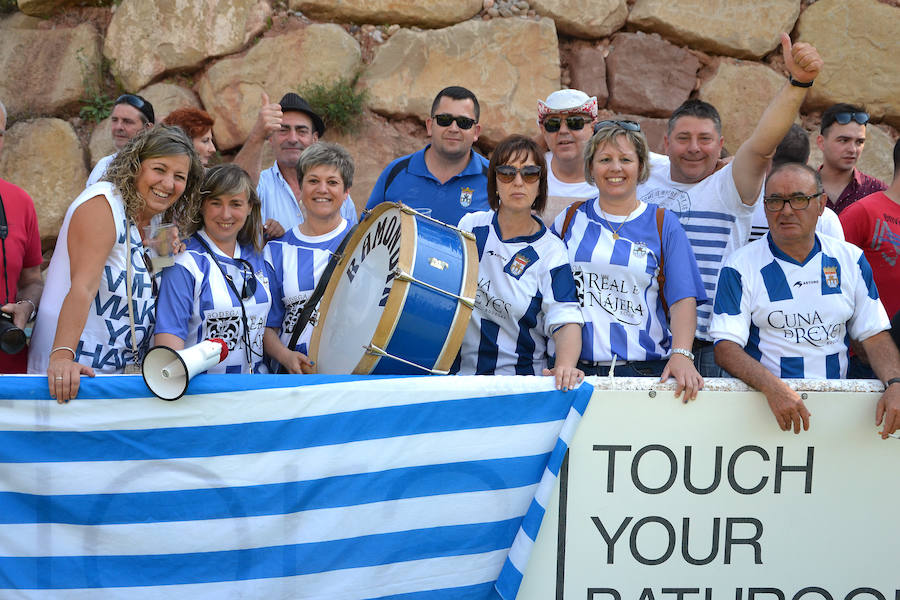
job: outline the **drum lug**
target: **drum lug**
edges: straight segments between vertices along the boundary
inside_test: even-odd
[[[394,279],[416,284],[447,296],[454,298],[469,308],[474,310],[474,298],[466,298],[459,295],[439,288],[417,279],[404,271],[399,267],[395,267],[392,271]]]
[[[393,355],[373,344],[364,345],[363,347],[366,352],[377,356],[389,358],[413,367],[435,375],[448,375],[449,371],[444,371],[428,368],[415,363]]]

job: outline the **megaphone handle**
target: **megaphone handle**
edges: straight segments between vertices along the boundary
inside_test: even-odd
[[[325,291],[329,281],[342,257],[346,247],[358,226],[357,222],[346,234],[338,247],[332,255],[314,290],[301,310],[287,346],[288,350],[294,351],[300,336],[306,326]],[[279,366],[278,374],[286,374],[287,372],[283,364]]]

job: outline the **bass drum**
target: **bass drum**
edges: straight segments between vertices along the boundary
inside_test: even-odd
[[[309,358],[315,363],[315,372],[326,374],[447,374],[457,356],[473,307],[477,284],[478,259],[475,239],[471,234],[427,217],[402,204],[382,203],[367,214],[351,238],[327,286],[320,305],[319,320],[311,338]]]

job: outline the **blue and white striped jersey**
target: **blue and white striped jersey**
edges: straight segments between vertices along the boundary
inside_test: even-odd
[[[341,224],[331,232],[320,236],[308,236],[300,232],[299,226],[294,227],[278,239],[269,241],[265,248],[265,260],[269,269],[269,281],[273,299],[266,326],[278,330],[281,341],[287,346],[292,336],[297,319],[304,305],[314,290],[333,253],[340,244],[350,227],[346,220],[342,220]],[[318,315],[316,310],[299,338],[295,350],[308,355],[308,346]]]
[[[870,267],[861,250],[849,243],[827,236],[817,234],[814,248],[803,262],[799,263],[781,251],[768,235],[738,250],[729,258],[721,271],[710,332],[716,341],[728,340],[742,346],[746,352],[777,376],[783,378],[842,379],[847,373],[849,339],[863,340],[890,327],[887,315],[880,301]]]
[[[596,199],[579,206],[563,239],[567,247],[569,259],[573,266],[579,299],[585,319],[581,359],[587,361],[610,361],[615,353],[617,360],[638,361],[656,360],[669,356],[671,348],[671,333],[659,295],[658,274],[661,241],[657,230],[655,206],[643,203],[628,217],[609,215],[605,218],[599,213],[599,203]],[[662,229],[663,265],[665,277],[664,297],[669,305],[687,297],[696,297],[698,306],[706,302],[707,298],[691,248],[677,218],[666,210]],[[551,227],[555,234],[562,229],[566,213],[562,212]]]
[[[243,293],[246,278],[252,277],[256,280],[255,291],[244,303],[248,323],[250,352],[246,349],[242,322],[241,299],[235,296],[220,270],[202,245],[194,238],[188,239],[186,251],[176,256],[174,265],[163,270],[157,309],[156,333],[170,333],[184,340],[186,348],[210,338],[221,338],[227,343],[229,354],[224,361],[209,369],[208,373],[249,373],[248,354],[251,358],[254,372],[259,372],[263,355],[262,338],[271,300],[263,255],[255,252],[251,246],[237,246],[233,258],[222,253],[210,238],[201,229],[198,233],[216,254],[216,258],[224,270],[230,275],[239,294]],[[251,273],[239,259],[247,261],[252,269]]]
[[[584,323],[577,301],[575,284],[564,245],[537,219],[541,229],[536,234],[502,240],[495,211],[482,211],[465,215],[460,221],[459,228],[475,234],[479,256],[478,288],[474,310],[463,340],[458,374],[539,375],[547,364],[548,340],[559,327],[568,323]]]
[[[749,236],[754,207],[746,205],[742,202],[734,182],[731,163],[697,183],[685,184],[672,181],[667,160],[652,160],[649,180],[637,187],[637,195],[640,200],[662,206],[676,213],[695,254],[697,264],[708,298],[714,298],[719,271],[725,259],[736,249],[746,244]],[[712,306],[698,306],[697,338],[710,340],[707,332]]]

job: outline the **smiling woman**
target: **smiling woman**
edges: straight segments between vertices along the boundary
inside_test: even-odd
[[[155,215],[164,214],[164,220],[184,227],[200,179],[201,169],[191,142],[179,128],[158,126],[136,135],[117,155],[110,165],[105,180],[90,186],[74,200],[66,213],[47,275],[45,290],[33,335],[29,364],[29,373],[47,373],[50,394],[62,403],[77,396],[80,375],[92,376],[96,373],[121,373],[130,365],[139,366],[148,345],[154,317],[156,283],[144,260],[143,229]]]
[[[163,273],[157,310],[155,343],[179,350],[210,338],[224,339],[230,353],[226,359],[208,371],[216,373],[252,373],[261,369],[263,329],[271,302],[268,280],[261,250],[262,231],[260,202],[248,174],[235,164],[222,164],[207,170],[200,188],[200,202],[192,214],[192,221],[185,232],[190,236],[186,251],[176,257],[175,264]]]

